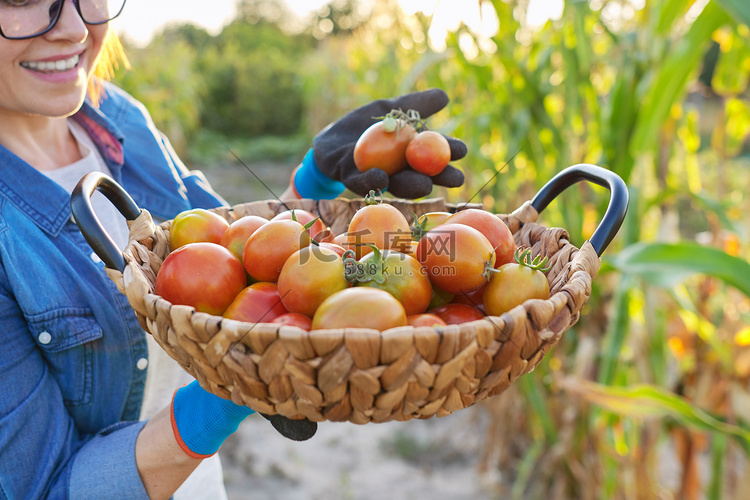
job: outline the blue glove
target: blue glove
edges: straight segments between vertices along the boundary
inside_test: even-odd
[[[344,184],[338,181],[331,179],[321,172],[314,159],[313,149],[311,148],[304,158],[301,165],[295,172],[292,179],[292,185],[296,191],[300,198],[319,199],[331,199],[335,198],[344,192],[345,188]]]
[[[171,409],[171,420],[173,431],[179,445],[188,456],[201,459],[206,458],[216,453],[225,440],[236,431],[241,422],[255,411],[247,407],[237,405],[231,401],[219,397],[204,390],[197,381],[193,382],[175,391]]]

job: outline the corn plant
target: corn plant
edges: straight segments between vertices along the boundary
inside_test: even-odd
[[[647,1],[639,7],[626,0],[566,1],[562,17],[534,30],[523,23],[527,2],[484,1],[482,12],[495,14],[499,28],[493,36],[479,34],[464,25],[449,36],[445,51],[431,51],[428,40],[429,17],[386,17],[394,2],[376,2],[371,29],[364,27],[346,40],[330,40],[317,54],[329,64],[332,53],[345,53],[344,67],[321,73],[315,60],[310,60],[310,102],[321,102],[316,126],[362,101],[435,85],[446,89],[453,100],[445,117],[437,114],[430,124],[467,142],[471,153],[460,164],[468,175],[464,188],[438,193],[450,199],[479,201],[498,213],[515,209],[564,166],[593,162],[617,172],[631,188],[631,208],[626,223],[608,251],[592,297],[579,324],[568,332],[535,373],[523,378],[505,394],[480,407],[492,416],[484,468],[501,468],[514,498],[743,498],[750,450],[748,375],[750,371],[750,271],[748,263],[748,137],[750,125],[748,98],[750,4],[741,0],[713,0],[701,3],[689,0]],[[590,236],[607,204],[607,192],[581,184],[565,193],[541,215],[546,224],[565,227],[578,244]]]

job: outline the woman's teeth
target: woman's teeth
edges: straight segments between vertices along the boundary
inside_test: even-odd
[[[42,72],[65,71],[72,69],[77,65],[80,59],[80,55],[76,55],[65,60],[49,61],[27,61],[21,62],[21,66],[30,69]]]

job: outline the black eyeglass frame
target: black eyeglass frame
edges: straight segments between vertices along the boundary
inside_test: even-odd
[[[0,25],[0,36],[9,40],[24,40],[33,38],[44,35],[54,28],[59,20],[61,13],[67,0],[56,0],[61,3],[61,4],[59,9],[47,28],[35,34],[18,37],[11,37],[4,34]],[[80,4],[80,0],[72,0],[77,12],[86,25],[100,25],[108,23],[119,16],[124,9],[127,0],[124,0],[120,9],[115,15],[104,21],[96,22],[90,22],[85,19],[81,11]]]

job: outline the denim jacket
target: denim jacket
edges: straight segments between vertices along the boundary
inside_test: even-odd
[[[125,297],[119,293],[72,219],[68,192],[0,145],[0,498],[147,498],[135,462],[135,440],[144,423],[138,421],[148,364],[146,337]],[[199,172],[189,172],[156,128],[143,106],[114,85],[106,84],[106,96],[97,110],[87,102],[73,118],[90,133],[115,178],[142,208],[163,219],[170,219],[183,210],[198,207],[211,208],[224,203]]]

